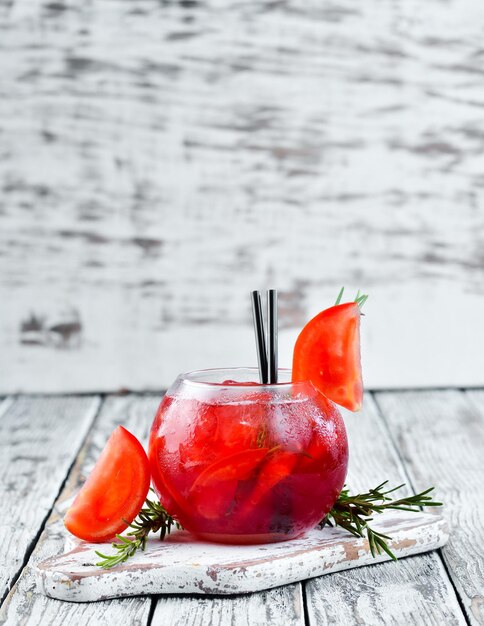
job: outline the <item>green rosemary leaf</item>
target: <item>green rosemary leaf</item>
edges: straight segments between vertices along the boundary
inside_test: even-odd
[[[383,491],[382,489],[387,483],[388,485],[388,481],[384,481],[382,484],[375,488],[370,490],[369,491],[378,495],[382,493],[386,495],[393,492],[398,490],[405,486],[405,483],[399,485],[390,489]]]
[[[368,295],[363,295],[354,301],[359,305],[360,311],[361,309],[366,302],[368,298]]]
[[[335,304],[335,306],[339,305],[341,302],[341,301],[344,291],[344,289],[346,288],[342,287],[337,297]]]
[[[375,555],[376,550],[375,539],[374,533],[370,530],[372,529],[367,529],[367,534],[370,551],[373,557],[375,558],[376,554]]]
[[[381,549],[382,549],[389,555],[392,560],[396,561],[398,559],[395,555],[390,549],[387,544],[386,541],[380,538],[376,538],[375,540],[377,544],[379,553],[381,554]]]

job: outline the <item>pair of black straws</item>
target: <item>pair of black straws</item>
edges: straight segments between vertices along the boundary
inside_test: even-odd
[[[271,289],[267,291],[267,334],[265,328],[260,291],[253,291],[251,295],[252,297],[252,308],[257,351],[259,368],[260,380],[261,384],[273,384],[278,382],[278,335],[277,290]]]

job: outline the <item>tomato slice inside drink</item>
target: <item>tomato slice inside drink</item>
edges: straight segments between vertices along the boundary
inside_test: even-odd
[[[199,514],[209,519],[215,519],[224,515],[232,504],[239,482],[250,478],[270,450],[267,448],[256,448],[242,451],[223,458],[210,465],[200,474],[191,487],[189,497],[193,505]]]
[[[256,485],[245,501],[240,513],[244,516],[255,510],[259,503],[284,479],[290,475],[297,463],[300,456],[298,453],[282,451],[274,451],[264,463],[261,467],[258,473]]]
[[[356,301],[335,306],[323,311],[306,324],[297,339],[294,350],[292,375],[293,381],[309,381],[330,400],[352,411],[361,410],[363,391],[360,356],[360,310]]]

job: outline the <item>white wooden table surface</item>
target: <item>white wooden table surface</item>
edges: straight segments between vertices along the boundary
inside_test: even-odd
[[[483,534],[484,504],[482,459],[484,450],[484,390],[448,390],[367,393],[362,414],[345,416],[350,442],[350,467],[348,481],[355,489],[366,489],[388,478],[394,484],[406,482],[413,491],[436,485],[438,497],[446,503],[443,513],[452,528],[449,543],[441,550],[391,563],[385,563],[330,575],[260,593],[231,597],[168,596],[132,598],[85,604],[66,603],[44,597],[35,588],[31,565],[63,551],[63,539],[55,529],[62,503],[72,496],[93,464],[112,429],[122,423],[145,442],[159,398],[151,395],[99,396],[29,396],[7,397],[0,402],[0,591],[1,597],[0,624],[49,626],[58,624],[95,625],[99,624],[176,625],[269,625],[436,624],[484,624],[484,591]]]

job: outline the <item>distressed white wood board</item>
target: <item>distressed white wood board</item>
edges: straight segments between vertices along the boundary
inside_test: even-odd
[[[103,3],[14,0],[0,8],[0,392],[117,390],[166,387],[179,371],[201,367],[256,363],[247,294],[252,288],[276,287],[281,290],[281,364],[289,364],[293,337],[308,317],[333,301],[341,284],[370,291],[366,321],[368,346],[362,354],[368,388],[483,384],[484,352],[474,348],[484,314],[484,220],[482,208],[484,159],[482,53],[483,2],[473,1],[368,0],[357,5],[350,0],[243,3],[231,0],[165,2],[140,0],[135,5],[118,0]],[[43,320],[43,332],[21,332],[31,313]]]
[[[369,551],[367,540],[354,537],[341,528],[314,529],[301,538],[285,542],[252,546],[226,546],[197,540],[185,531],[176,531],[162,543],[154,538],[150,539],[145,550],[127,562],[112,569],[103,570],[94,564],[100,559],[94,552],[112,553],[111,544],[91,544],[82,542],[68,553],[48,559],[35,566],[35,574],[39,590],[49,597],[76,602],[103,600],[108,598],[154,594],[221,594],[225,595],[261,591],[334,572],[388,560],[386,552],[374,559]],[[389,511],[378,516],[374,523],[375,529],[392,536],[391,547],[397,557],[404,557],[435,549],[445,544],[448,538],[447,524],[442,517],[429,513],[414,513],[398,511]]]

